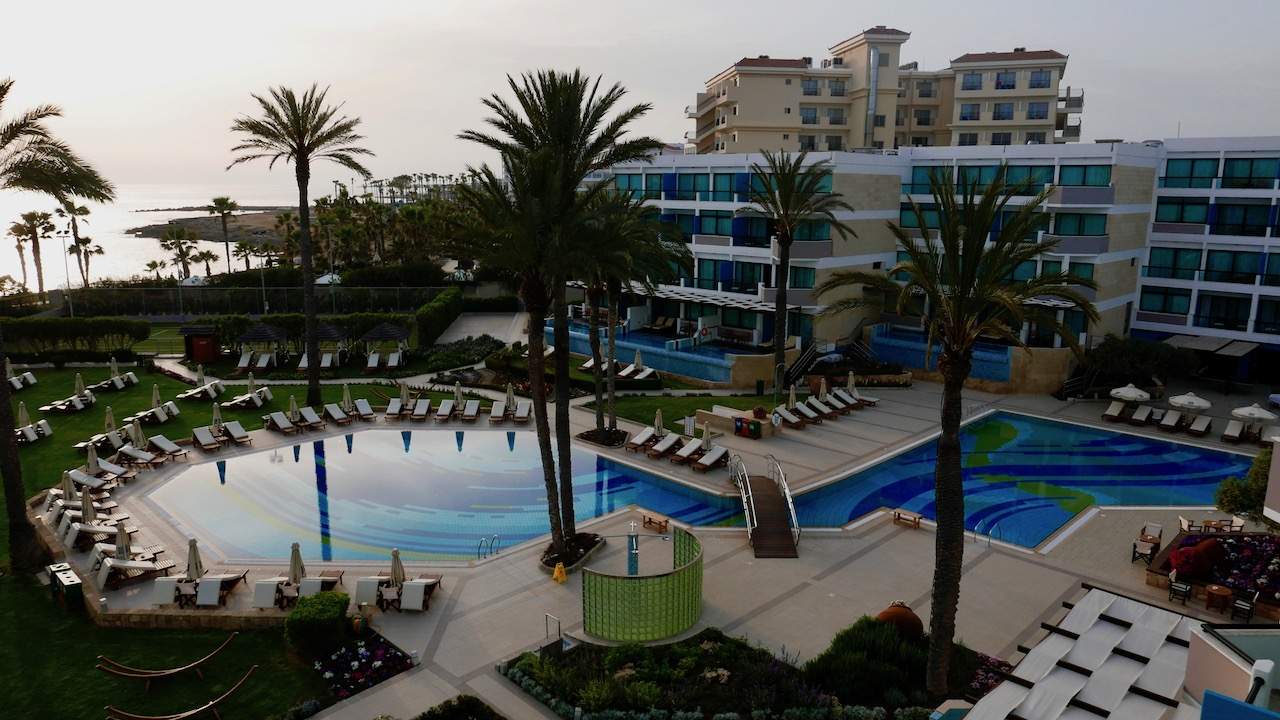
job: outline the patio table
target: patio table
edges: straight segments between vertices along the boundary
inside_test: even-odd
[[[1217,609],[1225,612],[1230,606],[1233,593],[1229,588],[1215,584],[1211,584],[1205,587],[1206,595],[1206,610],[1212,610]]]

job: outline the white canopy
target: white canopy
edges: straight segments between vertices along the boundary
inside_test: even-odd
[[[1172,397],[1168,399],[1168,404],[1171,406],[1181,410],[1196,411],[1203,411],[1208,410],[1211,406],[1210,402],[1196,395],[1192,391],[1185,394]]]
[[[1236,418],[1253,421],[1271,421],[1277,419],[1277,415],[1263,408],[1256,403],[1248,406],[1237,408],[1232,411],[1232,415]]]
[[[1110,395],[1112,398],[1126,402],[1145,402],[1150,400],[1150,394],[1130,383],[1123,387],[1115,388],[1110,391]]]

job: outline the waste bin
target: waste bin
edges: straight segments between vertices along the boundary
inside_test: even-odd
[[[46,566],[45,570],[46,574],[50,581],[49,585],[52,599],[57,600],[60,594],[60,587],[56,581],[56,575],[60,572],[71,570],[71,565],[64,562],[62,563],[57,563]]]
[[[748,424],[748,436],[753,439],[760,439],[762,436],[762,428],[761,421],[752,419]]]
[[[738,417],[733,418],[734,426],[733,432],[735,436],[746,436],[744,418]]]
[[[83,586],[81,580],[73,570],[68,569],[56,573],[54,577],[54,584],[58,586],[57,594],[60,605],[65,609],[78,610],[83,608]]]
[[[764,380],[757,380],[755,386],[755,396],[763,396],[764,394],[765,384]]]

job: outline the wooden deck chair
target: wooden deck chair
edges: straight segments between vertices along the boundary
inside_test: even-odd
[[[353,418],[345,413],[336,403],[328,403],[324,405],[325,415],[339,425],[346,425],[352,422]]]
[[[1113,401],[1104,412],[1102,416],[1104,420],[1115,422],[1119,421],[1123,418],[1123,414],[1125,409],[1125,403],[1121,401]]]
[[[650,459],[657,459],[663,457],[676,448],[676,444],[680,441],[680,436],[676,433],[669,433],[653,444],[645,453]]]
[[[811,396],[805,401],[809,406],[826,419],[837,419],[840,414],[821,402],[818,398]]]
[[[1182,416],[1180,411],[1171,410],[1165,413],[1158,426],[1162,430],[1176,432],[1180,429]]]
[[[647,379],[656,375],[656,370],[651,367],[646,367],[630,379],[637,380],[642,380]]]
[[[715,445],[708,451],[695,461],[692,466],[695,471],[704,472],[717,467],[728,464],[729,456],[726,447]]]
[[[245,372],[249,370],[253,359],[253,352],[250,350],[245,350],[242,353],[237,363],[235,370],[237,374]]]
[[[627,366],[622,370],[617,373],[615,377],[621,379],[629,379],[632,375],[636,373],[636,365],[633,363]]]
[[[225,435],[238,445],[244,444],[248,445],[252,445],[252,438],[239,421],[225,421],[222,426]]]
[[[513,418],[516,423],[528,423],[532,407],[530,400],[518,400],[516,408],[514,413]]]
[[[678,451],[670,456],[670,461],[675,464],[688,464],[696,459],[700,456],[702,443],[696,440],[691,440]]]
[[[297,366],[296,370],[299,372],[304,372],[308,369],[309,365],[308,356],[306,352],[303,352]]]
[[[1222,434],[1221,438],[1224,442],[1237,443],[1241,441],[1244,426],[1242,422],[1237,420],[1230,421]]]
[[[268,429],[275,430],[284,434],[289,435],[297,433],[300,429],[291,422],[284,412],[280,411],[275,411],[264,417],[264,421]]]
[[[274,353],[265,351],[260,353],[255,364],[255,369],[261,370],[270,368],[272,366],[274,359]]]
[[[807,422],[814,423],[822,423],[822,418],[815,410],[805,403],[798,401],[794,409],[797,414]]]
[[[461,413],[461,419],[465,422],[475,422],[478,418],[480,410],[480,401],[472,399],[466,401]]]
[[[1153,410],[1150,406],[1142,405],[1135,409],[1132,415],[1128,418],[1128,422],[1133,425],[1140,426],[1146,425],[1150,420]]]
[[[163,435],[156,435],[149,438],[149,446],[153,447],[157,450],[167,455],[172,459],[185,458],[189,455],[189,451],[173,442]]]
[[[1211,428],[1212,422],[1212,418],[1207,415],[1200,415],[1195,417],[1187,429],[1188,434],[1198,437],[1202,437],[1208,434]]]
[[[787,409],[785,405],[779,405],[774,411],[782,420],[783,424],[792,429],[803,429],[805,426],[805,422]]]
[[[401,403],[399,398],[391,398],[384,412],[384,417],[387,421],[396,420],[400,420],[402,416],[402,411]]]
[[[624,445],[624,450],[635,452],[648,447],[654,439],[655,433],[654,428],[650,426],[645,428],[638,433],[632,436]]]
[[[451,399],[442,400],[434,416],[437,421],[446,421],[450,419],[454,413],[455,409],[455,402]]]
[[[209,426],[201,426],[192,429],[193,442],[205,451],[215,451],[220,449],[221,445],[214,436]]]
[[[301,421],[307,429],[318,430],[323,430],[326,426],[325,421],[317,414],[313,408],[308,405],[304,405],[299,410]]]
[[[374,421],[376,418],[375,414],[367,399],[363,398],[357,398],[354,402],[356,415],[363,421]]]

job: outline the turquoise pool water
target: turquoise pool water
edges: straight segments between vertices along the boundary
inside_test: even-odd
[[[1237,454],[1204,449],[1180,443],[1008,413],[996,413],[966,425],[962,431],[967,528],[1027,547],[1035,547],[1089,505],[1196,506],[1213,505],[1216,486],[1227,477],[1247,473],[1252,458]],[[932,519],[935,515],[933,494],[936,445],[930,441],[830,485],[796,497],[796,509],[801,526],[841,526],[879,507],[902,507]]]

